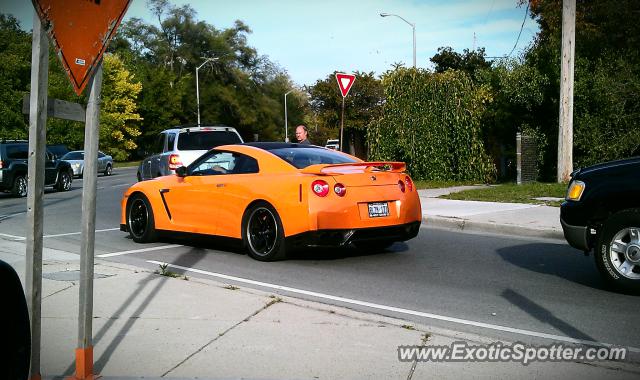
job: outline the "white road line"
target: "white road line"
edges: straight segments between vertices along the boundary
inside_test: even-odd
[[[46,235],[42,236],[45,238],[58,237],[66,236],[79,235],[83,232],[75,232],[71,233],[66,233],[60,234]],[[120,230],[120,228],[111,228],[109,229],[105,229],[95,230],[95,232],[104,232]]]
[[[9,238],[7,239],[22,241],[22,240],[26,240],[26,238],[19,236],[9,234],[1,233],[0,232],[0,237]]]
[[[116,252],[112,253],[98,255],[95,257],[104,258],[118,256],[136,253],[146,252],[151,251],[167,249],[173,248],[184,247],[183,245],[171,244],[173,245],[168,245],[152,247],[140,249],[125,251]]]
[[[155,261],[146,261],[149,263],[160,265],[166,264],[170,267],[187,271],[238,282],[310,296],[330,300],[377,309],[450,322],[500,331],[535,337],[549,339],[571,343],[612,347],[620,347],[613,344],[573,338],[564,336],[544,333],[498,325],[445,316],[379,304],[336,296],[268,283],[207,271],[166,263]],[[632,352],[640,352],[640,348],[632,347],[628,346],[627,349]]]
[[[56,234],[48,235],[44,235],[43,238],[61,237],[64,236],[80,235],[83,232],[73,232],[71,233]],[[0,237],[3,237],[16,240],[26,240],[26,238],[21,236],[12,235],[10,234],[0,233]],[[112,228],[108,229],[105,229],[95,230],[95,232],[102,232],[115,231],[121,229],[119,228]]]

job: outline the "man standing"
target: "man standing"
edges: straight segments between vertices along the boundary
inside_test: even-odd
[[[308,138],[308,131],[307,127],[303,125],[299,125],[296,129],[296,137],[298,141],[299,144],[311,145],[311,143]]]

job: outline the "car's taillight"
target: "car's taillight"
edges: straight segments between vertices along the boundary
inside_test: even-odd
[[[329,190],[329,186],[328,183],[322,180],[316,180],[312,182],[311,186],[312,190],[317,196],[324,197],[328,194]]]
[[[178,167],[183,166],[179,155],[177,154],[171,154],[169,157],[169,169],[172,170],[176,170]]]
[[[4,168],[3,167],[3,163],[0,159],[0,169]]]
[[[407,188],[409,192],[413,191],[413,183],[409,176],[405,177],[405,183]]]
[[[398,181],[398,186],[402,193],[403,192],[404,194],[405,190],[405,183],[401,180]]]
[[[334,185],[334,191],[338,196],[343,197],[346,193],[346,188],[343,184],[339,183],[335,184],[337,185]]]

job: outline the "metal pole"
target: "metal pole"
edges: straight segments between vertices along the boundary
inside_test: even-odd
[[[575,20],[576,4],[575,0],[563,0],[562,23],[562,44],[560,98],[558,150],[557,179],[558,183],[568,181],[573,168],[572,147],[573,149],[573,94],[574,72],[575,32]]]
[[[196,81],[197,101],[197,125],[199,128],[201,123],[200,116],[200,112],[199,93],[199,82],[198,71],[201,66],[200,66],[196,68]]]
[[[78,347],[76,351],[76,379],[86,379],[93,376],[92,314],[93,310],[93,292],[95,229],[98,161],[100,98],[103,72],[102,63],[100,61],[90,84],[90,90],[86,113],[84,152],[85,174],[83,182],[81,236],[79,298]]]
[[[43,203],[45,168],[48,71],[48,62],[49,46],[47,36],[38,15],[34,12],[33,27],[31,71],[31,87],[29,121],[29,149],[27,195],[26,268],[25,276],[27,303],[30,315],[31,333],[31,353],[29,378],[33,380],[40,379],[41,317],[42,267],[43,233]]]
[[[408,21],[402,17],[396,14],[382,13],[380,13],[380,16],[383,17],[394,16],[399,18],[406,23],[412,27],[413,33],[413,67],[416,68],[416,42],[415,27],[415,23],[412,23]]]
[[[288,129],[287,109],[287,95],[293,91],[288,91],[290,92],[285,93],[284,98],[284,103],[285,121],[285,142],[289,142]]]
[[[342,102],[342,115],[341,119],[340,138],[340,151],[343,152],[344,152],[343,147],[343,131],[344,117],[345,103],[345,99],[343,95]]]
[[[413,64],[414,70],[416,67],[416,37],[415,26],[415,22],[414,24],[410,24],[412,25],[413,33]]]

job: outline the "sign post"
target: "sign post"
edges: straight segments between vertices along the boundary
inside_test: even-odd
[[[342,114],[341,118],[340,139],[340,151],[344,151],[343,148],[343,141],[344,119],[345,103],[345,99],[351,87],[355,81],[355,75],[342,73],[336,73],[336,79],[338,83],[339,88],[342,95]]]
[[[27,189],[27,211],[26,264],[26,294],[31,326],[31,352],[29,376],[30,380],[40,380],[41,308],[43,233],[43,206],[46,140],[48,67],[49,46],[46,33],[43,29],[41,21],[36,14],[33,23],[31,74],[31,88],[29,122],[29,149]]]
[[[85,164],[84,172],[89,174],[83,177],[82,212],[80,266],[78,346],[76,350],[76,379],[90,379],[93,375],[93,356],[92,329],[94,258],[96,209],[97,175],[91,173],[98,173],[97,160],[98,154],[99,132],[100,98],[102,83],[102,62],[99,62],[96,71],[91,80],[89,98],[87,106],[86,116],[84,150]]]

